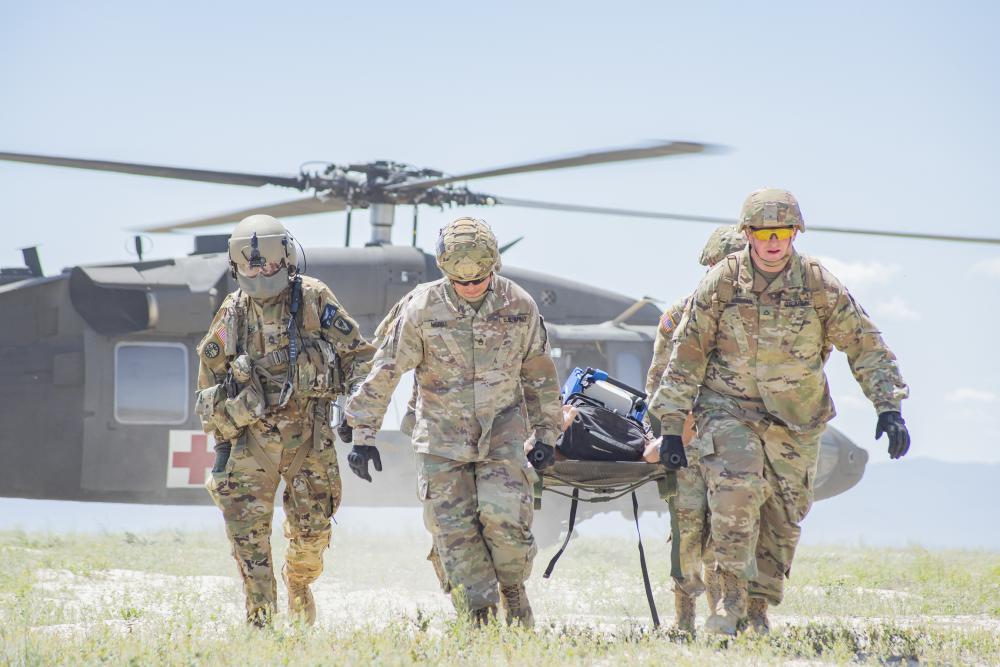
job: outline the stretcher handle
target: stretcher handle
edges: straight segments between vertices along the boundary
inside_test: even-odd
[[[603,381],[615,386],[643,399],[647,399],[647,395],[644,391],[631,386],[625,383],[608,376],[606,376]],[[587,375],[594,375],[595,369],[591,368],[587,368]]]

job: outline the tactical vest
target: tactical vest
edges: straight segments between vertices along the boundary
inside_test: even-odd
[[[254,381],[259,381],[268,413],[284,408],[293,395],[306,400],[313,398],[335,400],[344,390],[343,373],[339,358],[332,344],[320,337],[320,314],[318,310],[318,299],[305,299],[303,294],[297,311],[292,316],[294,325],[289,332],[289,345],[252,359]],[[230,361],[247,351],[249,298],[242,290],[238,289],[234,298],[232,327],[235,331],[229,332],[235,342],[235,355],[230,357]]]
[[[829,313],[829,302],[822,274],[822,268],[819,262],[810,258],[807,262],[803,262],[805,273],[804,285],[809,293],[813,308],[816,310],[820,323],[825,331]],[[725,260],[725,264],[722,275],[716,286],[716,290],[712,297],[712,310],[716,317],[721,317],[723,311],[731,302],[737,290],[739,271],[739,257],[735,255],[728,255]]]

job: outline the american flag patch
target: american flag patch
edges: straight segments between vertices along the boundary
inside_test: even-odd
[[[660,319],[660,326],[662,330],[666,333],[671,333],[677,324],[673,321],[670,311],[665,311]]]
[[[227,341],[227,331],[225,325],[221,325],[215,330],[215,335],[220,341],[224,346]]]

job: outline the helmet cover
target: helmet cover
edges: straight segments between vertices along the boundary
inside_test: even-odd
[[[805,228],[804,222],[798,202],[792,194],[786,190],[774,188],[762,188],[751,193],[745,200],[741,209],[739,227],[740,231],[750,228],[761,228],[796,227],[799,231],[804,232]]]
[[[716,228],[711,234],[702,251],[699,261],[703,266],[712,266],[720,261],[729,254],[742,250],[747,244],[747,238],[736,225],[726,225]]]
[[[476,281],[487,277],[491,272],[499,270],[501,265],[500,255],[496,238],[489,226],[484,220],[464,217],[452,222],[440,230],[436,250],[437,265],[448,278],[461,281]]]

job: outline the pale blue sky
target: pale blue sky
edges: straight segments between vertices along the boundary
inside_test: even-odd
[[[304,160],[356,161],[394,159],[453,172],[659,138],[727,144],[731,153],[486,180],[475,189],[516,197],[735,217],[745,194],[762,185],[786,186],[800,198],[807,223],[1000,236],[994,193],[1000,171],[998,6],[993,3],[654,3],[344,3],[278,8],[272,3],[7,3],[0,11],[0,150],[263,172],[294,172]],[[913,456],[960,461],[1000,461],[1000,362],[994,347],[999,320],[1000,248],[805,234],[798,249],[825,258],[873,316],[898,356],[913,396],[902,408],[914,437]],[[70,264],[127,259],[128,228],[292,198],[294,193],[0,163],[0,186],[5,210],[0,265],[20,265],[19,247],[38,243],[47,272]],[[638,295],[648,294],[670,301],[691,291],[702,272],[695,261],[710,226],[500,209],[481,211],[503,239],[527,237],[504,261]],[[885,444],[872,441],[875,416],[838,354],[828,366],[841,429],[883,461]],[[342,213],[289,223],[307,247],[342,243]],[[187,236],[156,236],[153,256],[187,253],[192,245]],[[428,247],[438,227],[459,212],[422,212],[421,244]],[[406,242],[410,212],[400,209],[396,240]],[[355,245],[368,238],[366,215],[355,222]]]

